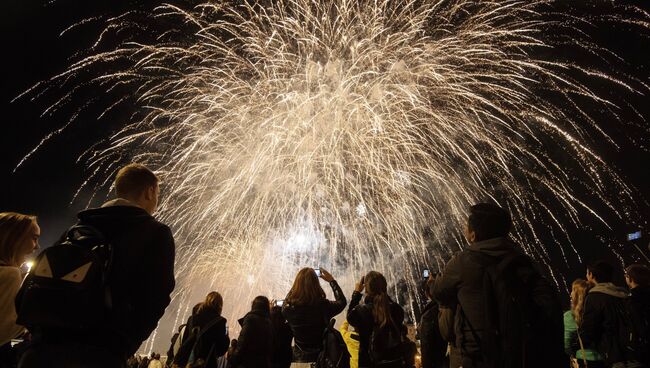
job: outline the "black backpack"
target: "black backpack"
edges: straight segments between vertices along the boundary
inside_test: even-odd
[[[111,293],[108,284],[113,255],[113,248],[100,231],[94,227],[80,223],[70,228],[62,239],[54,245],[45,249],[36,259],[34,265],[25,280],[16,298],[17,323],[27,327],[31,330],[35,328],[49,328],[71,330],[82,330],[101,326],[107,323],[112,305]]]
[[[203,339],[204,335],[212,328],[222,321],[224,317],[217,317],[208,323],[202,328],[195,326],[192,327],[187,339],[183,341],[174,358],[172,366],[185,367],[200,367],[213,366],[213,363],[216,361],[215,342],[208,342]],[[207,355],[203,357],[198,356],[200,352],[204,352],[207,350]],[[206,350],[207,344],[210,344],[209,349]]]
[[[500,259],[481,254],[488,259],[483,280],[483,293],[484,325],[482,337],[478,337],[475,330],[470,326],[479,344],[484,365],[493,368],[515,368],[559,366],[564,361],[563,348],[563,329],[562,308],[556,291],[534,267],[529,257],[519,253],[512,253]],[[465,316],[461,307],[461,318]]]
[[[316,365],[317,368],[350,368],[350,355],[346,344],[340,332],[334,328],[335,319],[331,319],[323,333],[323,348],[320,352],[317,358]]]
[[[417,349],[416,345],[405,336],[392,322],[383,327],[374,326],[370,336],[369,347],[369,356],[373,368],[404,368],[413,367],[415,355]]]

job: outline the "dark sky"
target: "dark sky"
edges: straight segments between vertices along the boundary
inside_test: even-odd
[[[43,230],[43,245],[49,244],[73,221],[76,212],[86,207],[93,191],[93,186],[81,192],[77,200],[70,203],[75,192],[87,175],[83,163],[76,163],[77,157],[94,142],[119,126],[119,121],[129,115],[127,111],[117,111],[100,125],[89,121],[75,124],[35,153],[24,165],[14,172],[16,165],[44,137],[64,124],[63,118],[69,111],[54,115],[40,117],[47,100],[34,102],[23,98],[12,103],[12,99],[34,84],[64,70],[73,54],[91,43],[97,34],[98,27],[85,27],[83,32],[75,32],[59,37],[60,32],[77,21],[90,17],[116,15],[133,8],[147,9],[158,2],[153,1],[59,0],[55,1],[3,0],[0,6],[3,69],[1,98],[3,117],[0,138],[1,155],[0,170],[0,211],[10,210],[38,214]],[[619,25],[595,26],[587,31],[594,40],[624,58],[626,62],[610,66],[614,72],[627,73],[646,83],[650,82],[649,39],[637,27]],[[630,184],[639,189],[639,203],[650,196],[650,154],[641,146],[649,143],[647,124],[644,137],[642,129],[626,131],[614,126],[609,131],[622,145],[619,150],[603,145],[602,155],[626,177]],[[571,235],[588,258],[611,257],[604,246],[592,246],[596,240],[595,229],[570,229]],[[558,6],[558,10],[582,14],[607,15],[610,1],[567,0]],[[650,118],[650,102],[646,96],[612,96],[626,99],[644,118]],[[624,223],[616,223],[612,235],[621,237],[636,226]],[[648,205],[641,205],[640,221],[645,230],[650,230],[646,224],[650,211]],[[649,1],[620,1],[616,3],[638,5],[650,11]],[[569,46],[566,50],[558,49],[558,56],[567,59],[583,56],[571,55]],[[98,204],[105,198],[106,192],[101,192],[91,204]],[[583,273],[582,267],[565,271],[576,276]],[[629,115],[630,120],[640,121],[627,110],[622,113]],[[93,115],[88,113],[83,119],[91,120]],[[604,127],[612,122],[602,121]]]

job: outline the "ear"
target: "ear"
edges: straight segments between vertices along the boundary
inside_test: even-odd
[[[145,199],[148,200],[153,200],[155,196],[155,187],[151,186],[152,187],[148,187],[145,192]]]

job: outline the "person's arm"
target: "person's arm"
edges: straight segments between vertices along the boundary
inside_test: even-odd
[[[355,289],[352,295],[350,304],[348,308],[347,318],[348,323],[358,329],[360,328],[363,323],[363,316],[359,308],[357,308],[362,297],[362,292],[364,288],[364,278],[362,277],[360,281],[356,283]]]
[[[135,316],[134,321],[139,321],[139,325],[135,330],[134,338],[138,343],[145,340],[157,326],[158,322],[170,302],[170,295],[175,286],[174,270],[175,250],[174,240],[171,231],[167,226],[163,225],[157,232],[151,243],[150,253],[141,260],[140,280],[135,280],[142,286],[139,290],[139,294],[137,300],[139,305],[134,305]]]
[[[579,332],[584,346],[596,346],[600,335],[602,334],[603,316],[602,310],[597,306],[597,298],[595,299],[593,294],[587,294],[585,301],[582,324],[579,327]]]
[[[347,301],[340,287],[336,281],[330,273],[324,269],[321,268],[321,278],[329,283],[333,291],[335,301],[328,301],[327,307],[328,319],[342,312],[345,308],[347,304]]]
[[[461,282],[461,272],[462,270],[459,256],[455,256],[449,261],[444,270],[443,273],[436,278],[431,292],[434,297],[441,305],[446,307],[454,305],[457,303],[457,294],[458,288]]]

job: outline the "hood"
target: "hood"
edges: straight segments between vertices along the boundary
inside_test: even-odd
[[[263,318],[269,319],[270,318],[270,314],[268,311],[256,309],[253,309],[243,317],[238,320],[239,326],[243,326],[245,319],[252,316],[257,316]]]
[[[483,253],[490,256],[496,257],[500,257],[509,254],[518,249],[515,243],[507,237],[499,237],[472,243],[469,247],[469,250],[476,251]]]
[[[609,282],[607,283],[599,283],[589,290],[589,293],[595,293],[597,292],[606,294],[614,297],[621,298],[625,298],[628,296],[628,292],[623,288],[615,286],[613,283]]]

